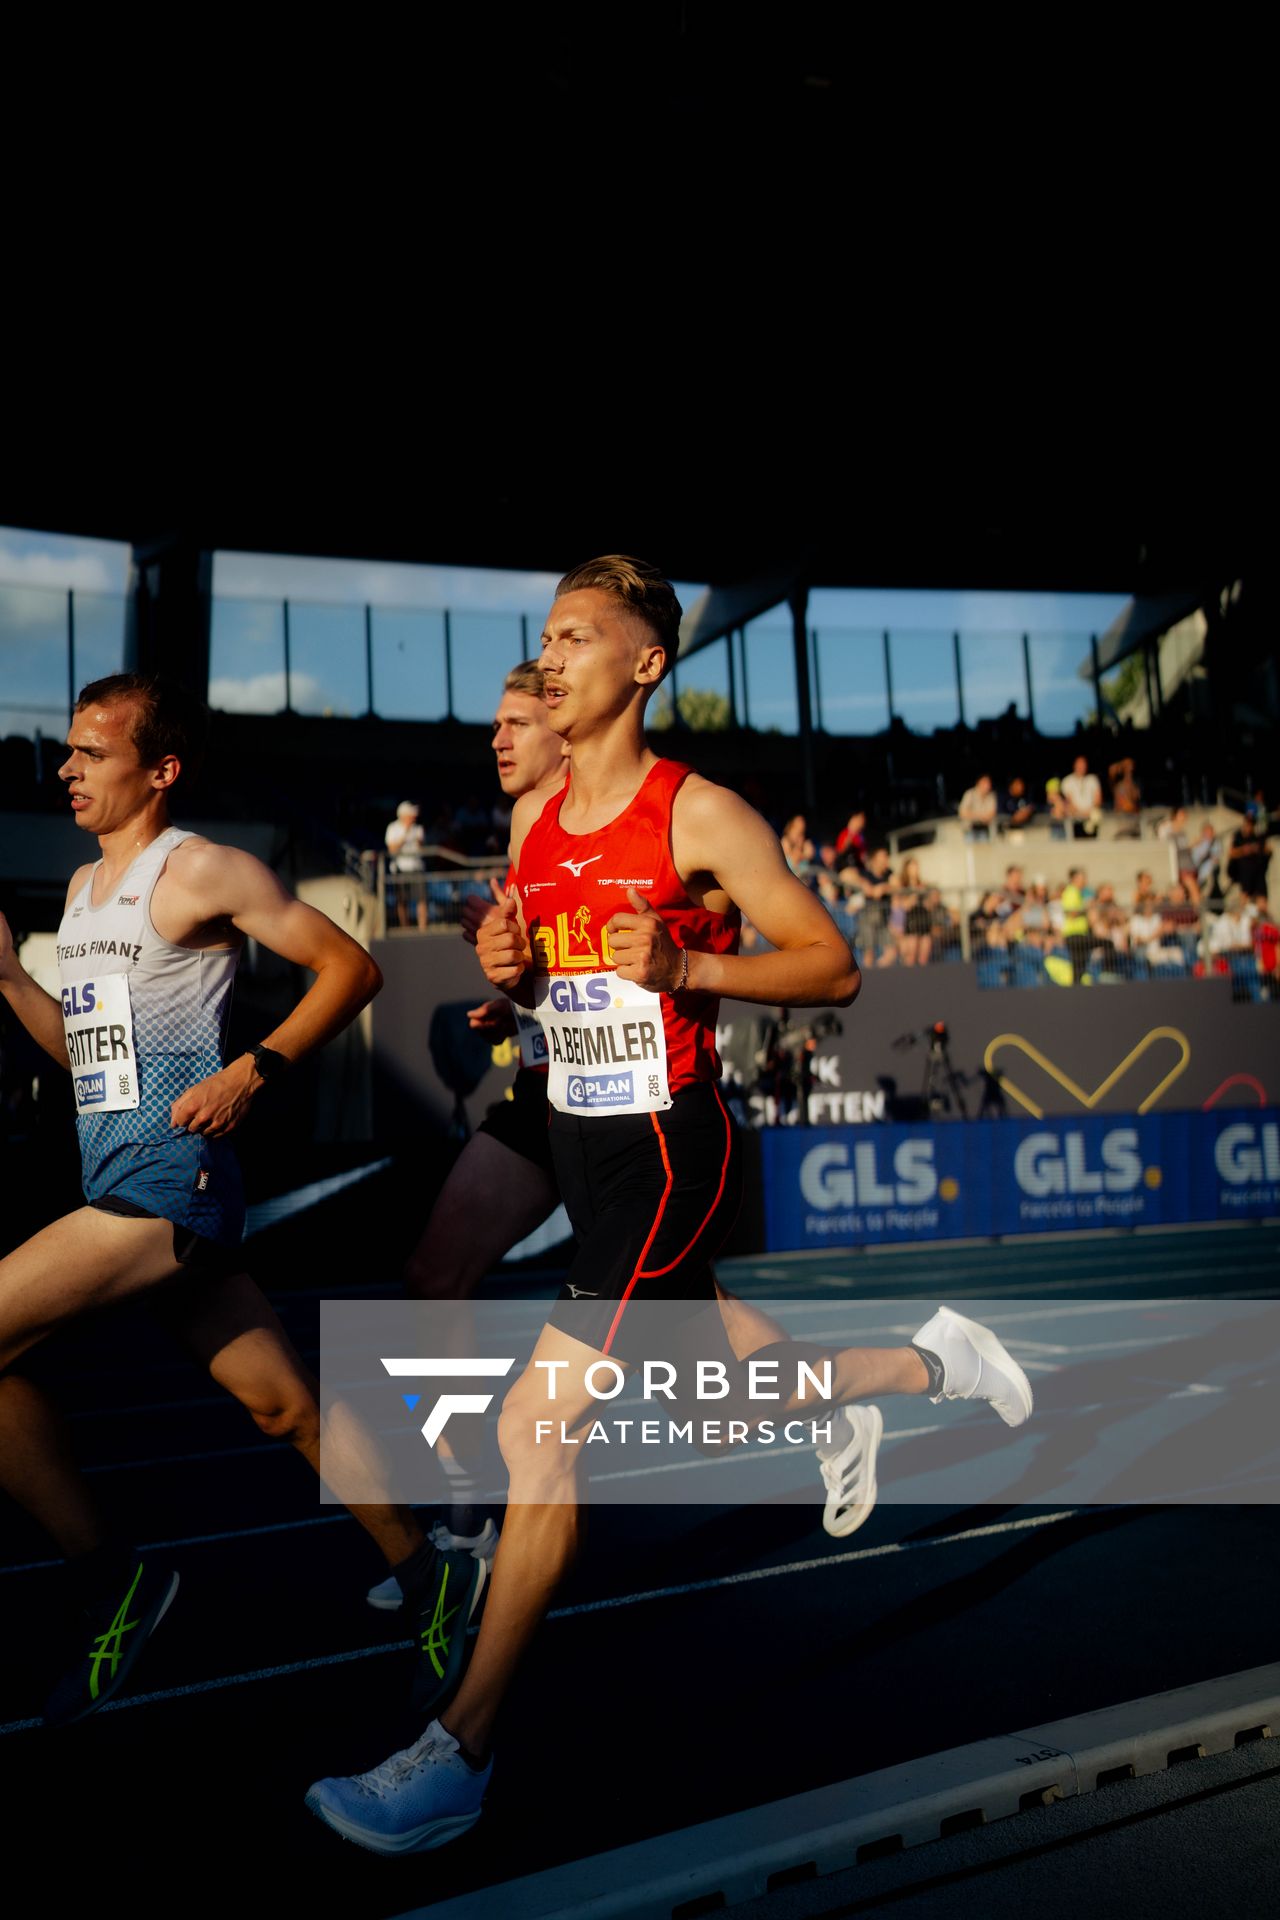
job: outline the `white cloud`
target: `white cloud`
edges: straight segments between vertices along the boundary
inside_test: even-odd
[[[553,597],[559,574],[421,565],[406,563],[221,551],[215,557],[214,579],[215,597],[383,606],[422,609],[464,609],[489,612],[528,613],[541,620]]]
[[[55,536],[25,535],[15,530],[0,535],[0,587],[7,586],[105,593],[123,593],[127,577],[128,549],[104,542],[59,541]]]
[[[86,555],[68,561],[50,554],[13,555],[0,544],[0,631],[9,636],[53,629],[65,633],[67,616],[66,592],[101,594],[113,592],[106,569],[94,557]]]
[[[285,683],[283,671],[240,678],[222,676],[210,679],[208,701],[211,708],[228,712],[255,713],[277,713],[285,707]],[[295,672],[290,676],[295,706],[315,711],[320,697],[319,684],[313,677]]]

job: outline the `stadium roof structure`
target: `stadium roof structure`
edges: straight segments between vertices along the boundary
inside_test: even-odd
[[[1238,520],[1179,512],[1163,501],[1073,505],[1022,477],[999,481],[972,473],[953,483],[873,480],[765,450],[757,463],[697,464],[624,454],[615,469],[537,470],[506,451],[502,458],[436,440],[426,464],[406,485],[400,472],[380,476],[356,458],[321,473],[268,460],[269,483],[243,467],[192,488],[122,484],[117,476],[0,486],[0,524],[128,541],[144,556],[177,546],[558,572],[595,553],[622,550],[653,558],[674,578],[732,590],[735,607],[775,588],[772,605],[795,583],[818,586],[977,588],[1194,595],[1248,571],[1248,529]]]

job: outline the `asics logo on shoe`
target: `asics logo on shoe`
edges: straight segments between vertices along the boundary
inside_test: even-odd
[[[110,1661],[110,1670],[107,1676],[108,1681],[114,1678],[122,1655],[124,1634],[137,1626],[139,1621],[126,1618],[144,1569],[140,1563],[127,1594],[106,1631],[95,1639],[91,1662],[89,1685],[90,1698],[97,1701],[100,1688],[99,1672],[104,1661]]]
[[[440,1656],[447,1660],[450,1648],[450,1640],[444,1628],[459,1610],[460,1604],[445,1611],[445,1601],[449,1577],[449,1568],[446,1564],[431,1620],[420,1636],[423,1651],[429,1658],[438,1678],[445,1678],[445,1667]]]
[[[557,864],[561,867],[570,870],[575,879],[580,878],[584,867],[604,857],[601,853],[576,862],[570,859]]]

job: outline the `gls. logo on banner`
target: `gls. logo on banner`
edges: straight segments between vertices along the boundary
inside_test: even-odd
[[[1268,1122],[1259,1126],[1249,1123],[1239,1123],[1227,1127],[1219,1134],[1214,1147],[1215,1166],[1220,1178],[1230,1186],[1239,1187],[1255,1184],[1280,1182],[1280,1123]]]
[[[453,1378],[504,1378],[515,1362],[513,1356],[508,1358],[383,1358],[382,1363],[392,1377]],[[438,1398],[421,1430],[428,1445],[433,1447],[453,1412],[485,1413],[492,1402],[495,1394],[489,1393],[444,1393]],[[420,1396],[404,1394],[403,1399],[411,1412],[416,1407]]]
[[[854,1206],[904,1206],[924,1204],[933,1198],[938,1190],[933,1141],[926,1139],[903,1140],[893,1152],[893,1184],[880,1178],[875,1144],[866,1141],[851,1148],[837,1143],[811,1148],[800,1165],[799,1180],[803,1199],[816,1210],[826,1212]]]
[[[1021,1192],[1038,1199],[1056,1195],[1082,1195],[1131,1192],[1141,1184],[1144,1174],[1137,1128],[1121,1128],[1105,1133],[1100,1144],[1101,1168],[1089,1166],[1088,1142],[1083,1132],[1073,1130],[1062,1135],[1047,1131],[1030,1134],[1020,1142],[1014,1158],[1014,1174]]]
[[[611,1076],[594,1076],[574,1075],[568,1080],[566,1094],[569,1108],[594,1111],[610,1107],[629,1106],[634,1098],[633,1084],[634,1076],[629,1073]]]

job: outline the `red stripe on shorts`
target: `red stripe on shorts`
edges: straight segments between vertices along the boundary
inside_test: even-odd
[[[665,1139],[656,1113],[651,1113],[650,1117],[658,1140],[666,1178],[663,1194],[652,1226],[641,1252],[630,1280],[622,1295],[601,1352],[608,1354],[626,1304],[643,1270],[644,1261],[658,1232],[673,1185],[673,1177]]]

